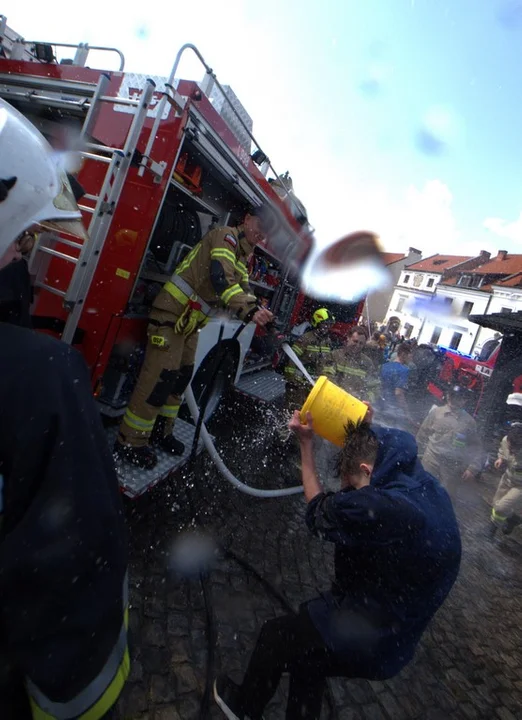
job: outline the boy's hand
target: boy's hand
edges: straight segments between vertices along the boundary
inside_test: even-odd
[[[295,410],[291,419],[288,425],[289,430],[295,433],[300,442],[312,441],[314,435],[313,424],[313,419],[311,413],[307,411],[306,418],[306,424],[301,424],[300,414],[300,410]]]

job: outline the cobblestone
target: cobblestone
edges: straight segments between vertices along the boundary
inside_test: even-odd
[[[206,619],[204,601],[197,572],[190,578],[175,577],[167,566],[170,548],[177,533],[190,527],[194,507],[204,531],[248,561],[295,606],[328,587],[334,566],[332,548],[309,536],[303,523],[304,503],[300,497],[260,501],[233,490],[221,479],[207,457],[202,457],[192,466],[126,507],[131,531],[131,610],[130,614],[132,673],[117,709],[117,720],[197,720],[204,688],[207,657]],[[484,498],[490,501],[498,478],[485,477],[474,493],[456,505],[463,538],[463,560],[460,576],[452,593],[427,630],[414,660],[399,676],[382,682],[334,679],[330,683],[338,720],[515,720],[522,718],[522,570],[520,563],[520,530],[492,545],[482,537],[489,513]],[[216,673],[223,669],[239,682],[262,623],[284,611],[279,601],[267,593],[265,586],[229,559],[220,557],[209,580],[216,621]],[[273,468],[253,475],[251,471],[264,452],[257,436],[263,420],[253,407],[243,417],[238,410],[233,419],[242,429],[242,438],[232,438],[222,426],[216,434],[230,470],[253,484],[273,487],[286,481],[275,478]],[[284,716],[286,683],[267,709],[266,720],[281,720]],[[221,720],[220,711],[212,705],[210,720]],[[189,503],[187,483],[194,485]],[[324,720],[331,718],[325,702]]]

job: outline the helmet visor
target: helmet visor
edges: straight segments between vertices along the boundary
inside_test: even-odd
[[[69,181],[65,172],[61,172],[61,187],[59,192],[52,201],[55,211],[48,218],[42,219],[38,222],[42,229],[71,235],[83,241],[88,241],[88,234],[84,226],[81,218],[81,214]]]

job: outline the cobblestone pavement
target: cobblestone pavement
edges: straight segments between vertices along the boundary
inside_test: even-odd
[[[177,475],[141,499],[126,504],[132,536],[131,583],[132,674],[116,715],[127,720],[190,720],[198,718],[206,675],[207,649],[205,607],[199,578],[179,578],[171,568],[178,538],[191,524],[193,516],[209,535],[247,560],[295,606],[328,586],[332,570],[332,548],[308,535],[303,523],[304,500],[299,496],[277,500],[255,499],[233,490],[219,475],[206,457],[200,457],[189,470]],[[516,720],[522,717],[522,577],[519,542],[515,536],[492,545],[482,537],[489,511],[483,498],[492,497],[494,478],[475,486],[456,504],[463,536],[464,552],[461,573],[453,592],[428,629],[414,661],[397,678],[384,682],[332,680],[330,702],[325,702],[324,717],[345,720],[441,720],[446,718]],[[283,612],[282,606],[257,579],[233,562],[220,557],[216,561],[209,585],[217,628],[216,670],[223,668],[239,681],[262,621]],[[277,464],[263,464],[265,436],[254,428],[273,427],[275,418],[244,402],[229,409],[219,428],[220,446],[231,469],[251,485],[278,487],[282,482]],[[268,720],[284,717],[284,687],[276,696],[266,715]],[[232,417],[241,437],[224,428]],[[216,707],[211,706],[210,718],[222,718]]]

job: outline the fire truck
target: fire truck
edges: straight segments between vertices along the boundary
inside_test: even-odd
[[[493,373],[498,356],[500,352],[502,342],[501,337],[488,339],[478,353],[474,356],[463,354],[451,349],[443,349],[444,354],[436,380],[430,383],[428,388],[433,396],[442,401],[446,389],[452,385],[459,385],[468,389],[468,400],[466,408],[471,414],[476,415],[479,411],[487,384]]]
[[[267,245],[256,248],[251,261],[251,284],[261,303],[277,317],[277,331],[282,334],[320,304],[299,292],[299,269],[311,252],[314,240],[305,209],[293,192],[290,176],[276,174],[268,157],[252,134],[252,121],[230,87],[221,84],[196,47],[188,44],[180,48],[168,77],[148,77],[124,71],[124,55],[117,49],[24,40],[0,15],[0,96],[20,110],[44,134],[57,151],[82,160],[68,168],[84,193],[79,203],[90,240],[83,243],[64,234],[41,232],[28,262],[36,291],[31,315],[36,329],[56,336],[80,349],[90,369],[95,397],[104,416],[118,418],[125,410],[143,358],[148,313],[152,300],[187,252],[215,225],[237,225],[249,208],[263,209],[273,221]],[[220,359],[219,373],[213,379],[211,397],[206,397],[206,420],[213,413],[230,383],[243,393],[272,401],[284,392],[284,380],[272,370],[271,345],[258,335],[251,350],[255,327],[250,323],[237,337],[239,321],[223,318],[211,321],[199,334],[192,386],[196,399],[201,402],[218,355]],[[118,468],[124,492],[135,497],[187,460],[164,456],[153,472]],[[188,53],[197,55],[205,74],[201,83],[178,78],[179,61]],[[341,332],[359,319],[362,303],[351,303],[337,310]],[[116,60],[116,70],[93,69],[87,65],[92,53]],[[194,426],[180,419],[175,428],[189,453]],[[109,428],[111,442],[116,431]]]

